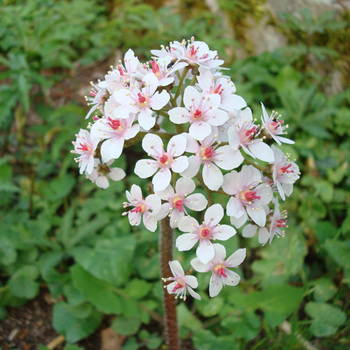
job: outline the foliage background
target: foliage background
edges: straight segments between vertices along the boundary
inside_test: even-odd
[[[110,64],[115,64],[129,47],[143,60],[151,59],[149,50],[172,40],[188,39],[195,33],[196,39],[205,41],[224,58],[238,90],[259,118],[261,100],[269,110],[278,110],[289,125],[289,136],[296,141],[295,147],[284,146],[301,168],[302,178],[295,186],[294,194],[282,205],[289,213],[289,228],[285,238],[273,242],[271,246],[260,247],[254,239],[246,240],[238,235],[226,245],[232,250],[239,246],[248,246],[249,254],[240,275],[244,278],[238,287],[224,289],[220,296],[211,300],[206,295],[209,276],[199,275],[203,302],[193,301],[178,304],[182,340],[189,349],[301,349],[313,346],[318,349],[345,349],[350,347],[349,301],[350,267],[349,253],[350,243],[350,179],[349,174],[350,150],[350,116],[349,11],[345,6],[336,12],[326,11],[316,15],[306,9],[276,16],[266,10],[266,0],[239,1],[221,0],[215,10],[211,1],[182,0],[167,3],[161,0],[137,1],[46,0],[6,1],[0,2],[0,311],[0,317],[6,319],[8,307],[19,307],[48,289],[54,300],[52,322],[54,329],[65,337],[68,343],[74,344],[87,337],[99,327],[111,327],[119,335],[124,336],[122,349],[160,348],[163,343],[160,324],[162,311],[156,235],[142,228],[132,228],[121,214],[125,190],[138,181],[133,175],[103,191],[79,175],[70,151],[75,132],[86,125],[84,117],[88,109],[83,102],[90,80],[102,79]],[[285,46],[256,55],[249,32],[263,17],[284,39]],[[137,148],[121,161],[130,174],[139,155]],[[178,255],[186,265],[192,257]]]

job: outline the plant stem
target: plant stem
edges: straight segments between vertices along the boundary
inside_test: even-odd
[[[178,350],[180,349],[178,333],[177,317],[176,312],[176,301],[173,295],[169,294],[165,287],[163,290],[164,316],[165,338],[169,350]],[[161,276],[166,278],[172,275],[169,265],[169,261],[173,259],[172,255],[173,251],[173,231],[170,226],[170,220],[168,216],[161,221],[160,232],[159,246],[160,256],[161,272]]]

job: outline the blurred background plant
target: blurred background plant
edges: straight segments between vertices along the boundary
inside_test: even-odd
[[[290,126],[289,134],[296,142],[295,147],[284,146],[282,150],[290,152],[301,168],[302,176],[291,198],[282,204],[289,213],[289,227],[286,237],[262,248],[256,241],[237,237],[230,242],[231,250],[239,246],[250,246],[250,253],[241,274],[245,278],[238,287],[225,289],[216,299],[209,300],[202,289],[203,301],[180,302],[178,309],[184,349],[301,349],[311,345],[318,349],[345,349],[350,347],[349,303],[350,265],[349,255],[350,241],[350,176],[350,92],[349,11],[342,1],[328,8],[286,8],[287,13],[277,14],[278,7],[273,0],[228,1],[171,1],[31,0],[23,1],[5,0],[0,3],[0,291],[0,344],[21,347],[26,343],[41,344],[39,349],[62,348],[63,340],[74,345],[65,345],[66,350],[97,349],[104,340],[103,330],[111,330],[121,349],[156,349],[162,347],[161,324],[162,310],[156,235],[142,228],[130,228],[127,219],[121,216],[125,189],[138,181],[133,175],[103,191],[79,176],[70,151],[75,129],[83,125],[87,108],[83,103],[90,79],[103,78],[108,66],[117,62],[129,47],[143,60],[150,59],[149,49],[194,35],[219,53],[231,70],[238,94],[243,95],[259,119],[261,100],[269,110],[276,109]],[[52,316],[46,323],[52,330],[44,334],[20,335],[28,325],[11,323],[11,314],[33,299],[39,300]],[[131,173],[138,153],[132,153],[122,162]],[[61,345],[47,345],[61,333]]]

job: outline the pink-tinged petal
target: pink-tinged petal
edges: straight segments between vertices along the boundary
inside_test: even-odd
[[[192,137],[189,134],[185,133],[185,135],[187,139],[186,151],[190,153],[196,153],[199,147],[198,142]]]
[[[152,219],[151,217],[146,217],[146,215],[143,215],[143,222],[146,229],[152,232],[155,232],[157,228],[157,221]]]
[[[221,225],[219,226],[218,226],[213,235],[214,238],[220,240],[225,241],[232,237],[236,234],[236,230],[232,227],[228,225]]]
[[[232,196],[227,204],[227,214],[228,216],[232,216],[236,218],[240,218],[245,212],[244,208],[242,204],[237,198],[233,197]]]
[[[169,294],[172,294],[175,287],[177,283],[178,282],[173,282],[169,284],[166,286],[166,287]]]
[[[158,86],[158,79],[153,72],[147,74],[143,77],[143,81],[145,84],[145,88],[141,89],[144,90],[148,89],[147,90],[147,92],[149,95],[153,95],[156,90]],[[160,107],[161,108],[164,106]]]
[[[171,179],[171,171],[167,168],[163,168],[157,173],[155,175],[152,180],[152,182],[155,191],[161,191],[165,189],[170,183]]]
[[[229,118],[228,114],[225,111],[221,110],[216,110],[212,112],[208,112],[206,115],[207,117],[206,121],[210,124],[215,126],[219,126],[224,124]],[[214,94],[213,96],[215,96]]]
[[[198,241],[198,236],[197,234],[193,234],[189,233],[187,234],[183,234],[179,236],[178,237],[176,240],[176,248],[180,251],[187,251],[191,249]]]
[[[191,109],[192,105],[193,106],[195,107],[199,105],[201,100],[201,96],[197,89],[192,86],[188,86],[185,90],[184,95],[184,104],[187,109]]]
[[[231,170],[241,165],[244,159],[244,158],[239,150],[234,150],[228,145],[226,145],[216,150],[216,153],[218,153],[218,160],[215,160],[215,163],[221,168],[225,170]]]
[[[155,124],[156,120],[154,116],[152,116],[152,112],[150,109],[146,108],[144,109],[142,109],[138,116],[138,121],[141,127],[145,130],[150,130]]]
[[[238,193],[239,191],[237,187],[237,177],[238,173],[235,171],[233,171],[229,173],[224,175],[222,187],[225,192],[230,195],[233,195]]]
[[[211,125],[203,121],[198,121],[200,122],[196,122],[192,123],[189,129],[189,132],[190,136],[191,136],[197,140],[201,141],[202,140],[211,133],[212,129]]]
[[[141,217],[140,213],[134,212],[129,212],[128,216],[129,220],[131,226],[137,226],[139,225],[141,221]]]
[[[161,138],[157,135],[153,134],[146,134],[142,141],[142,147],[147,153],[148,154],[153,157],[157,157],[163,150],[163,142]]]
[[[168,185],[165,190],[156,192],[157,196],[162,199],[165,200],[169,200],[169,198],[174,196],[175,194],[173,189],[171,185]]]
[[[124,134],[124,139],[127,140],[128,140],[136,136],[138,133],[140,129],[140,126],[137,124],[135,124],[127,129]]]
[[[185,274],[183,269],[179,261],[178,260],[174,260],[169,262],[169,266],[174,277],[184,277]]]
[[[125,66],[128,72],[130,73],[135,72],[138,66],[139,62],[140,61],[136,58],[134,53],[132,49],[128,49],[124,56],[124,60]]]
[[[227,266],[232,267],[236,267],[240,265],[244,260],[246,256],[246,249],[244,248],[240,248],[242,249],[239,249],[230,256],[228,258],[226,261]]]
[[[194,291],[193,290],[191,287],[187,287],[187,289],[190,295],[194,298],[198,300],[201,300],[201,298],[199,294]]]
[[[104,119],[102,118],[98,120],[92,125],[92,126],[90,130],[92,136],[101,140],[105,138],[105,133],[109,131],[109,129],[104,122]]]
[[[150,105],[153,110],[159,110],[161,109],[169,102],[170,98],[169,94],[164,90],[161,93],[157,92],[150,98]]]
[[[198,281],[196,277],[195,276],[187,275],[189,276],[185,276],[185,278],[184,278],[187,285],[193,288],[197,288],[198,286]]]
[[[182,156],[175,159],[171,162],[171,169],[176,173],[181,173],[187,169],[189,165],[189,161],[187,157],[188,156]]]
[[[289,197],[291,194],[293,190],[293,185],[291,184],[282,184],[282,187],[284,191],[285,195]]]
[[[247,221],[248,217],[246,213],[239,218],[236,218],[232,216],[230,218],[230,223],[237,228],[239,228]]]
[[[279,182],[275,182],[279,193],[281,197],[282,200],[285,200],[285,196],[283,188],[281,183]]]
[[[170,224],[171,228],[175,228],[178,227],[179,220],[180,222],[184,216],[184,212],[180,212],[176,209],[172,211],[170,218]]]
[[[228,130],[228,138],[229,144],[232,148],[234,150],[238,150],[240,143],[240,139],[237,131],[235,126],[231,126]]]
[[[196,254],[199,260],[204,264],[208,263],[210,261],[214,258],[215,252],[213,245],[210,241],[205,240],[200,242],[198,248],[197,246]]]
[[[88,159],[87,162],[88,160],[87,166],[86,164],[86,168],[85,170],[87,174],[89,174],[93,171],[94,165],[94,158],[92,154]]]
[[[88,178],[93,182],[97,181],[96,180],[99,176],[99,175],[96,169],[94,169],[91,174],[88,175]]]
[[[206,95],[204,99],[202,99],[202,109],[205,110],[215,111],[215,113],[217,112],[221,102],[221,98],[219,94],[208,94],[210,95]],[[227,115],[227,113],[223,111],[222,112]]]
[[[102,143],[101,150],[101,154],[102,158],[105,163],[109,162],[110,160],[119,158],[122,152],[124,144],[124,139],[122,138],[114,138],[106,140]]]
[[[171,121],[176,124],[183,124],[189,121],[189,113],[186,108],[180,107],[176,107],[168,111],[169,116],[170,120]]]
[[[130,103],[134,103],[134,102],[131,96],[130,90],[126,89],[120,89],[118,90],[113,92],[113,96],[117,103],[118,103],[122,105],[129,105]]]
[[[146,160],[140,160],[136,163],[134,171],[136,175],[142,178],[147,178],[153,175],[158,169],[157,162],[154,160],[150,160],[144,159]]]
[[[191,178],[197,175],[201,164],[201,162],[199,158],[193,155],[192,157],[191,155],[188,159],[189,164],[187,169],[183,172],[182,171],[181,176],[187,177]]]
[[[119,106],[113,110],[113,117],[119,119],[119,118],[124,119],[129,118],[131,113],[137,113],[139,110],[139,108],[135,106],[129,104],[125,104]]]
[[[264,228],[260,228],[258,236],[258,240],[260,244],[265,245],[268,240],[269,240],[270,236],[270,232],[268,231],[266,227],[262,227]]]
[[[211,264],[210,263],[206,264],[201,263],[198,258],[194,258],[196,259],[191,260],[191,266],[198,272],[208,272],[210,270],[211,266]]]
[[[114,181],[119,181],[123,179],[126,175],[124,170],[119,168],[112,168],[108,174],[107,175]]]
[[[176,188],[176,193],[183,195],[187,195],[186,196],[194,191],[196,187],[195,183],[192,179],[185,177],[181,177],[176,183],[175,190]]]
[[[221,205],[217,203],[209,207],[206,211],[204,216],[204,220],[207,225],[210,224],[211,226],[215,226],[216,225],[220,222],[224,215],[224,211]]]
[[[167,150],[167,152],[172,154],[174,156],[179,156],[183,154],[185,152],[186,148],[187,139],[184,133],[179,135],[176,135],[171,138],[168,143]]]
[[[172,77],[170,78],[165,78],[160,80],[159,82],[159,86],[164,86],[164,87],[169,85],[170,84],[174,81],[174,78]]]
[[[256,208],[248,206],[247,208],[247,212],[248,214],[256,224],[262,227],[265,226],[266,222],[266,214],[264,209],[262,208]]]
[[[246,238],[251,238],[256,234],[258,227],[258,226],[250,224],[249,224],[243,228],[242,232],[242,236]]]
[[[220,244],[213,244],[215,251],[215,261],[218,262],[223,261],[225,259],[226,255],[226,250],[224,246]]]
[[[200,73],[197,77],[198,84],[203,91],[203,92],[208,93],[210,93],[212,81],[213,74],[209,70],[202,67],[199,67],[199,73]]]
[[[192,217],[186,216],[179,221],[178,226],[179,230],[183,232],[192,232],[196,229],[195,228],[199,226],[197,220]]]
[[[109,182],[106,176],[99,176],[96,181],[96,185],[101,188],[105,189],[109,187]]]
[[[294,144],[295,142],[287,138],[279,136],[276,136],[276,141],[278,140],[283,143],[290,144]]]
[[[163,203],[158,209],[154,210],[152,214],[152,218],[157,221],[159,221],[163,219],[169,214],[170,210],[170,204],[168,203]]]
[[[255,142],[254,143],[249,145],[248,147],[251,153],[257,158],[263,161],[269,162],[273,162],[275,158],[274,159],[274,154],[272,150],[268,145],[263,142],[259,140],[255,140]]]
[[[221,279],[217,274],[213,272],[210,280],[209,287],[209,294],[212,298],[218,295],[220,292],[223,286],[222,280]]]
[[[129,199],[128,195],[128,191],[126,191],[127,193],[128,201],[131,202],[132,202],[132,197],[135,198],[138,202],[142,201],[143,199],[142,192],[140,186],[136,185],[132,185],[131,188],[130,192],[131,196]]]
[[[224,100],[220,107],[221,108],[225,110],[232,111],[232,109],[241,109],[247,106],[247,104],[245,100],[240,96],[235,94],[230,94],[232,95],[227,96]]]
[[[157,209],[161,206],[161,202],[160,198],[156,195],[154,194],[150,194],[152,195],[147,196],[145,200],[146,205],[152,210],[156,210]]]
[[[227,277],[224,277],[224,282],[226,285],[233,286],[237,286],[240,281],[240,276],[236,273],[230,270],[226,269],[225,274],[226,272]]]
[[[205,184],[209,189],[214,191],[218,190],[223,183],[223,176],[221,172],[217,166],[212,163],[210,164],[204,164],[203,169],[203,180]]]
[[[197,194],[193,194],[187,197],[184,202],[184,205],[190,209],[196,211],[201,211],[205,209],[208,203],[208,201],[205,197],[204,195],[195,193]]]

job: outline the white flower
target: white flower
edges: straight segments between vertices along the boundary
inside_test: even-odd
[[[252,157],[268,162],[274,161],[274,157],[273,152],[269,146],[263,142],[263,138],[255,138],[260,133],[259,129],[253,122],[253,118],[252,113],[249,106],[242,111],[239,112],[235,120],[235,124],[228,129],[228,138],[230,146],[235,150],[239,149],[241,146],[245,153],[246,153]]]
[[[185,152],[186,146],[186,137],[182,134],[173,136],[169,141],[167,147],[167,151],[165,152],[162,140],[158,135],[148,134],[143,138],[142,145],[143,149],[148,153],[148,155],[154,158],[154,160],[148,159],[137,161],[135,168],[135,174],[142,178],[147,178],[156,173],[159,168],[158,173],[153,177],[152,181],[155,191],[162,191],[170,184],[171,178],[171,170],[176,173],[182,173],[188,166],[188,158],[185,156],[180,156]]]
[[[295,142],[287,138],[278,135],[284,135],[288,133],[284,130],[289,127],[287,126],[289,125],[283,126],[284,121],[279,119],[280,117],[281,116],[277,113],[273,111],[271,115],[269,117],[263,104],[261,102],[263,112],[263,116],[261,117],[262,123],[263,126],[266,131],[278,144],[279,145],[281,145],[281,143],[294,144]]]
[[[109,182],[108,178],[112,179],[114,181],[119,181],[123,179],[126,175],[123,169],[119,168],[116,167],[112,168],[110,166],[113,162],[113,160],[107,163],[101,163],[99,159],[95,158],[94,163],[94,167],[93,171],[89,174],[87,174],[87,178],[88,178],[99,187],[105,189],[109,187]]]
[[[170,217],[170,226],[173,228],[177,227],[178,223],[184,216],[184,215],[188,215],[186,208],[196,211],[202,211],[206,207],[208,202],[204,195],[197,193],[190,195],[196,188],[195,182],[191,179],[186,177],[183,177],[176,181],[176,184],[175,188],[176,194],[170,184],[166,189],[162,191],[156,192],[157,196],[163,200],[167,201],[166,203],[162,204],[161,208],[152,214],[153,218],[158,221],[164,219],[168,214]]]
[[[243,166],[241,172],[232,171],[231,173],[225,175],[222,189],[228,194],[232,195],[232,196],[227,204],[227,214],[231,217],[231,223],[240,228],[247,219],[247,213],[258,226],[265,226],[266,220],[266,206],[272,199],[272,192],[271,187],[267,184],[262,182],[262,177],[261,172],[252,166]],[[237,220],[232,220],[232,218]]]
[[[142,192],[140,187],[136,185],[132,185],[130,192],[126,190],[126,195],[129,202],[124,202],[122,207],[126,208],[130,206],[135,207],[128,211],[123,213],[123,215],[128,215],[129,221],[132,226],[137,226],[141,223],[141,218],[143,215],[143,222],[146,228],[150,231],[154,232],[157,227],[157,221],[151,218],[151,210],[155,210],[159,208],[161,204],[160,198],[154,194],[149,195],[144,199],[142,195]]]
[[[184,103],[185,107],[176,107],[168,111],[171,122],[178,124],[183,124],[189,122],[190,124],[189,132],[190,136],[198,140],[202,140],[212,132],[212,126],[218,126],[224,124],[228,119],[228,114],[224,111],[219,109],[221,99],[219,94],[211,94],[211,95],[199,93],[193,86],[189,86],[185,89],[184,96]]]
[[[71,153],[75,153],[81,155],[75,159],[79,164],[80,174],[82,174],[85,170],[86,174],[90,174],[93,170],[94,164],[94,153],[98,144],[99,140],[92,136],[87,130],[81,129],[77,135],[76,133],[76,141],[72,142],[74,146],[74,150],[71,151]]]
[[[195,299],[202,300],[198,293],[194,292],[192,288],[198,288],[198,282],[196,277],[189,275],[185,275],[184,271],[179,261],[175,260],[169,262],[170,269],[174,277],[163,278],[163,281],[166,282],[173,281],[166,286],[167,290],[169,294],[175,294],[177,299],[179,297],[185,301],[187,292]]]
[[[240,276],[228,268],[236,267],[241,264],[244,260],[246,256],[246,249],[239,249],[234,253],[225,261],[226,253],[225,247],[220,244],[213,244],[215,252],[214,258],[209,262],[207,264],[203,264],[198,258],[192,259],[191,264],[196,271],[201,272],[205,272],[212,271],[212,275],[210,280],[209,289],[209,293],[210,297],[214,297],[218,295],[224,285],[234,286],[238,285],[240,280]]]
[[[282,199],[285,200],[285,195],[289,197],[293,190],[293,185],[295,181],[299,179],[299,168],[297,164],[290,160],[284,155],[282,151],[273,145],[272,144],[272,149],[274,153],[275,160],[272,166],[273,168],[273,180],[277,187],[279,193]]]
[[[160,110],[169,102],[170,98],[169,94],[164,90],[160,93],[155,91],[158,87],[158,80],[153,72],[144,76],[142,80],[142,85],[135,81],[131,82],[130,89],[121,89],[114,92],[113,95],[115,99],[120,105],[115,109],[114,114],[120,118],[127,118],[131,114],[135,114],[141,127],[146,130],[151,129],[155,124],[155,118],[153,115],[153,110]]]
[[[191,177],[196,176],[202,163],[203,165],[203,180],[206,186],[211,190],[218,190],[223,182],[223,176],[218,167],[219,167],[225,170],[231,170],[239,166],[243,162],[244,158],[238,150],[234,150],[228,145],[217,148],[220,146],[220,142],[215,144],[217,136],[213,133],[202,141],[200,145],[188,134],[187,141],[187,152],[194,153],[194,155],[189,157],[189,167],[180,175]]]
[[[180,252],[190,250],[199,240],[199,245],[196,251],[196,254],[200,262],[205,264],[214,258],[215,253],[213,244],[210,242],[217,239],[225,241],[236,234],[235,229],[231,226],[219,224],[224,215],[224,210],[220,204],[215,204],[209,207],[205,213],[203,223],[200,225],[197,220],[192,217],[185,217],[181,219],[178,224],[179,231],[188,232],[179,236],[176,241],[176,246]]]
[[[101,113],[102,111],[102,107],[104,103],[108,98],[109,94],[106,88],[102,87],[104,86],[104,82],[100,82],[96,85],[91,82],[92,88],[89,94],[91,96],[86,96],[85,98],[88,103],[88,105],[93,105],[93,106],[87,114],[85,119],[89,118],[89,117],[96,109],[100,109]]]

